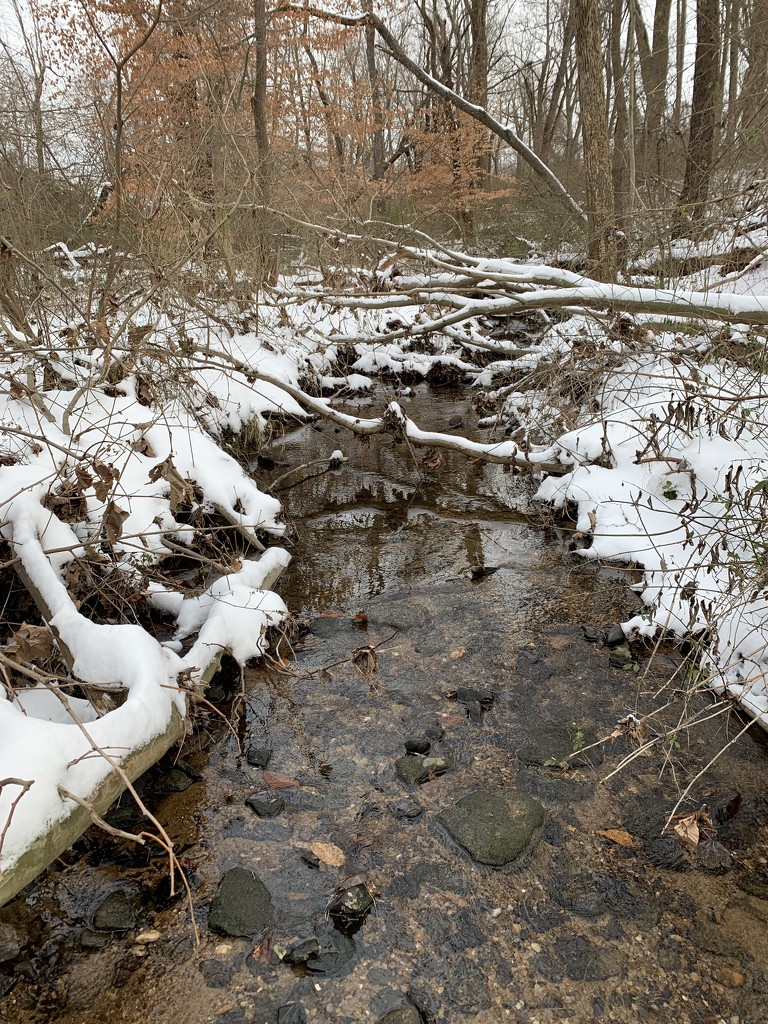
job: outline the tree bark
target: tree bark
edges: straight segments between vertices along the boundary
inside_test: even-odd
[[[720,39],[719,0],[697,0],[697,37],[689,137],[684,180],[678,207],[680,226],[684,228],[699,224],[703,220],[710,188],[714,151],[716,116],[719,105],[719,61]]]
[[[604,85],[602,44],[598,17],[597,0],[574,0],[576,51],[584,162],[587,223],[587,271],[598,279],[608,281],[615,279],[618,266],[617,240],[614,207],[607,104]]]

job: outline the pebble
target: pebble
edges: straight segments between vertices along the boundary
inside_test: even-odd
[[[439,724],[435,724],[426,727],[424,731],[426,736],[431,740],[441,740],[445,734],[445,730]]]
[[[263,818],[274,817],[280,814],[285,808],[285,803],[284,799],[279,797],[273,798],[266,798],[258,794],[253,794],[247,798],[245,802],[248,807],[256,813],[258,817]]]
[[[270,761],[273,753],[272,749],[268,748],[251,745],[246,749],[246,759],[248,764],[254,767],[261,768],[266,768]]]
[[[131,930],[136,926],[137,910],[135,902],[127,893],[120,891],[116,891],[105,897],[96,909],[93,916],[92,924],[94,931],[113,932],[126,932]]]
[[[140,945],[153,943],[157,941],[161,938],[161,932],[154,929],[150,929],[140,932],[135,939],[135,943]]]
[[[415,800],[408,798],[402,798],[397,800],[390,802],[388,806],[393,815],[399,819],[412,820],[419,817],[423,814],[424,808]]]

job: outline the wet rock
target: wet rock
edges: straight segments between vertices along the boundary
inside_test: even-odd
[[[707,840],[699,843],[695,849],[695,858],[697,867],[712,873],[721,874],[731,869],[733,862],[730,852],[717,840]]]
[[[338,931],[331,924],[320,924],[315,929],[320,945],[320,952],[315,956],[311,956],[305,963],[306,969],[313,974],[336,975],[353,958],[355,951],[355,944],[352,938]]]
[[[516,669],[517,673],[529,679],[535,683],[540,683],[545,681],[553,675],[554,671],[551,665],[535,652],[523,650],[519,655],[516,664]]]
[[[613,624],[607,628],[605,638],[606,645],[610,648],[614,648],[626,643],[626,636],[622,627],[620,624]]]
[[[21,951],[22,947],[22,943],[15,930],[8,925],[0,923],[0,963],[6,962],[15,959]]]
[[[279,797],[271,798],[267,798],[260,794],[253,794],[246,799],[245,804],[261,818],[268,818],[278,816],[285,808],[285,803],[284,799]]]
[[[545,813],[543,807],[531,798],[509,789],[496,791],[478,791],[462,798],[451,808],[439,815],[438,819],[452,837],[477,861],[494,866],[502,866],[517,859],[530,842],[538,829],[544,823]]]
[[[137,907],[135,898],[124,892],[118,891],[109,894],[99,905],[93,914],[92,925],[94,930],[104,932],[126,932],[131,930],[136,926],[137,918]]]
[[[308,938],[294,938],[290,939],[283,945],[285,950],[282,956],[283,962],[292,965],[300,964],[304,963],[312,957],[317,957],[320,952],[320,943],[317,937],[312,936]]]
[[[491,691],[478,689],[467,687],[458,687],[456,691],[456,699],[461,703],[468,706],[472,704],[479,704],[485,710],[490,709],[496,698],[495,694]]]
[[[279,1007],[277,1013],[277,1020],[278,1024],[307,1024],[307,1018],[302,1006],[298,1003],[290,1003]]]
[[[445,730],[438,724],[434,724],[426,727],[424,731],[426,736],[431,740],[440,741],[445,734]]]
[[[406,739],[404,745],[407,752],[413,754],[425,755],[429,753],[431,746],[429,739],[416,737]]]
[[[249,765],[258,768],[266,768],[270,761],[272,754],[272,749],[268,748],[251,745],[246,749],[246,760]]]
[[[525,743],[515,750],[517,756],[524,764],[551,767],[559,766],[563,762],[574,767],[601,764],[603,759],[601,749],[597,746],[582,754],[576,753],[595,742],[596,738],[592,733],[574,726],[543,725],[533,725],[528,732]]]
[[[16,979],[3,973],[0,973],[0,998],[4,997],[10,993],[16,984]]]
[[[84,928],[80,933],[79,939],[80,945],[83,950],[96,950],[105,948],[108,944],[110,940],[107,934],[103,932],[97,932],[89,928]]]
[[[163,794],[184,792],[187,789],[197,780],[180,767],[175,766],[167,769],[159,770],[157,775],[153,782],[152,789],[155,793]]]
[[[388,806],[393,815],[399,819],[410,820],[417,818],[423,814],[424,808],[415,800],[408,798],[402,798],[391,802]]]
[[[499,568],[498,566],[475,565],[470,568],[470,574],[473,581],[479,581],[497,572]]]
[[[270,894],[259,878],[252,871],[238,867],[229,870],[222,878],[211,905],[208,924],[212,930],[235,937],[251,938],[271,927],[274,921],[274,911]]]
[[[360,882],[338,892],[331,901],[328,908],[329,916],[345,925],[354,924],[361,922],[373,906],[374,900],[365,883]]]
[[[319,869],[321,864],[319,857],[310,849],[301,848],[299,851],[301,859],[307,866],[313,869]]]
[[[629,646],[623,645],[615,647],[610,653],[609,658],[609,666],[615,668],[626,670],[632,669],[635,664]]]
[[[716,790],[706,795],[705,800],[714,828],[720,828],[732,820],[738,813],[742,803],[742,794],[735,790]]]
[[[589,643],[598,643],[601,638],[601,631],[595,627],[586,625],[581,627],[584,640]]]
[[[379,1019],[378,1024],[423,1024],[423,1019],[419,1011],[414,1006],[410,1005],[393,1010],[389,1012]]]
[[[445,758],[429,757],[424,757],[408,754],[398,759],[395,763],[396,773],[401,780],[408,785],[417,785],[428,781],[447,772],[451,766],[450,762]]]

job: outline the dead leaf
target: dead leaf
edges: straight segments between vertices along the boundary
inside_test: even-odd
[[[50,629],[46,626],[41,626],[25,623],[14,632],[9,649],[13,649],[21,660],[43,664],[51,658],[53,651],[53,639]]]
[[[190,502],[194,497],[194,489],[190,482],[183,477],[175,467],[170,454],[163,462],[156,465],[149,471],[149,482],[155,482],[161,478],[169,484],[169,503],[171,511],[174,515],[179,504]]]
[[[106,535],[108,541],[112,546],[119,540],[122,535],[124,521],[129,517],[129,513],[118,506],[114,501],[110,501],[107,506],[103,522]]]
[[[450,659],[455,660],[462,658],[466,653],[466,648],[458,648],[450,653]]]
[[[596,834],[601,836],[625,848],[638,849],[641,845],[638,840],[625,830],[619,829],[607,829],[603,830],[597,830]]]
[[[594,532],[597,524],[597,519],[596,510],[590,510],[588,513],[588,517],[590,525],[590,530]]]
[[[301,786],[298,780],[291,778],[281,773],[268,770],[262,772],[262,778],[266,786],[271,789],[283,789],[297,787]]]
[[[677,819],[673,827],[675,833],[686,848],[693,849],[698,845],[700,837],[700,830],[698,822],[699,815],[698,812],[693,812]]]
[[[309,848],[322,863],[334,867],[340,867],[346,862],[346,856],[340,848],[332,843],[316,841],[309,844]]]

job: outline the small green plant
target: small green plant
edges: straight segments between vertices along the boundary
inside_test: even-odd
[[[671,500],[677,499],[678,493],[674,484],[670,480],[666,480],[663,485],[662,492],[663,495],[666,499]]]

